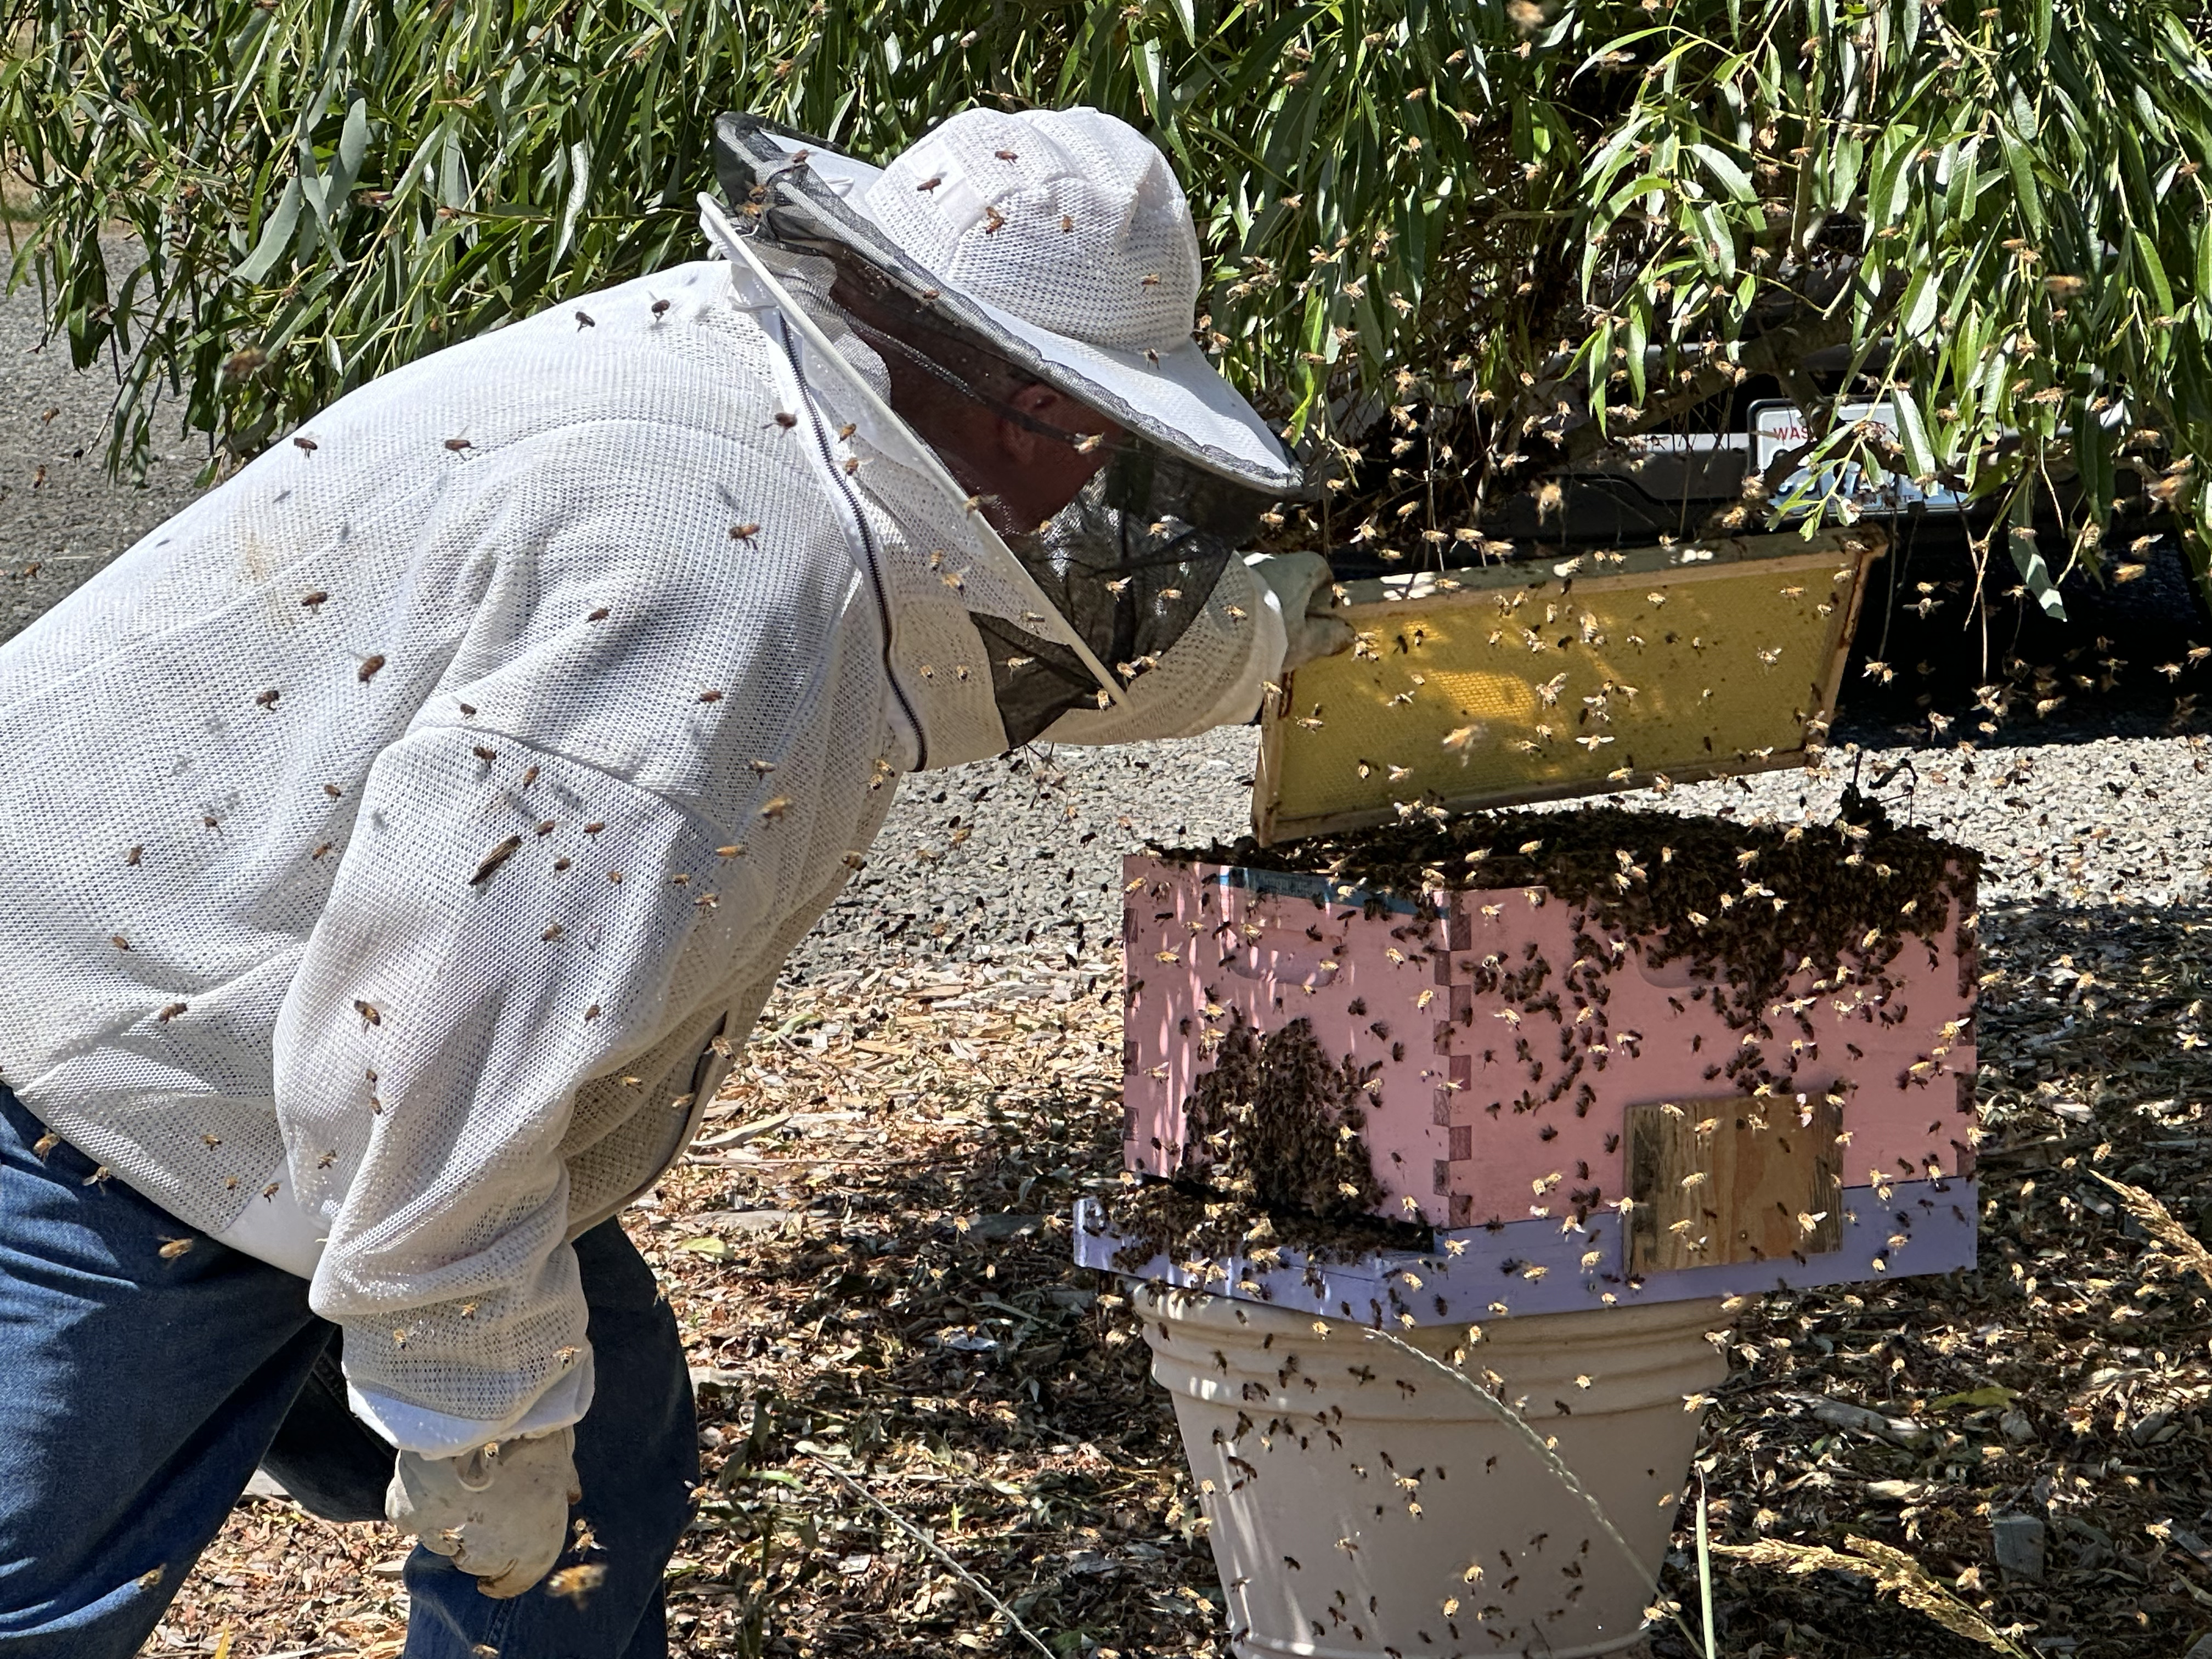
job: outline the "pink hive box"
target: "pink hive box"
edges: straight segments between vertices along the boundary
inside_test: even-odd
[[[1974,1262],[1976,1200],[1972,1170],[1974,951],[1959,916],[1933,941],[1911,934],[1886,970],[1887,993],[1860,985],[1816,993],[1813,969],[1801,969],[1756,1036],[1766,1071],[1786,1079],[1759,1109],[1783,1115],[1839,1095],[1840,1242],[1822,1251],[1630,1273],[1620,1205],[1629,1184],[1627,1118],[1637,1106],[1728,1100],[1745,1045],[1680,959],[1653,970],[1633,939],[1602,979],[1604,1044],[1581,1042],[1559,971],[1510,981],[1528,963],[1571,964],[1598,929],[1572,905],[1538,888],[1456,892],[1442,915],[1423,916],[1407,898],[1334,888],[1321,877],[1133,856],[1125,862],[1125,1164],[1140,1175],[1171,1175],[1184,1141],[1183,1105],[1208,1062],[1199,1037],[1238,1017],[1263,1033],[1303,1017],[1326,1054],[1373,1070],[1364,1136],[1386,1198],[1375,1212],[1437,1229],[1435,1252],[1381,1251],[1356,1262],[1208,1262],[1199,1271],[1156,1257],[1139,1275],[1350,1317],[1390,1313],[1422,1323],[1705,1297],[1949,1271]],[[1076,1229],[1079,1261],[1129,1268],[1127,1244],[1090,1205]]]

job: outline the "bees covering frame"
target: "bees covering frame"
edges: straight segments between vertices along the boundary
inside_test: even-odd
[[[1338,613],[1355,629],[1356,650],[1302,665],[1264,708],[1253,822],[1261,844],[1455,811],[1799,765],[1820,746],[1835,707],[1871,563],[1887,548],[1881,531],[1862,527],[1624,550],[1590,574],[1576,561],[1528,561],[1348,583]]]

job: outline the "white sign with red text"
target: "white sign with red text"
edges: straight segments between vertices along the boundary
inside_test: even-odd
[[[1791,403],[1778,400],[1756,404],[1750,411],[1753,466],[1763,474],[1780,455],[1810,442],[1813,435],[1802,411]],[[1946,489],[1924,489],[1910,479],[1895,474],[1884,474],[1879,485],[1867,481],[1857,465],[1844,467],[1839,485],[1850,500],[1862,508],[1892,509],[1916,504],[1956,506],[1963,500],[1957,492]],[[1869,422],[1879,435],[1894,438],[1895,407],[1887,401],[1844,404],[1838,411],[1839,424]],[[1808,473],[1802,468],[1793,472],[1776,490],[1776,500],[1785,499],[1806,483]],[[1832,471],[1820,479],[1824,491],[1838,486],[1838,476]]]

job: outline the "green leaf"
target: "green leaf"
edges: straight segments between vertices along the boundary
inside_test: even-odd
[[[1979,182],[1978,147],[1961,147],[1945,190],[1941,215],[1947,229],[1963,230],[1974,214]]]
[[[1938,473],[1938,459],[1930,442],[1919,404],[1911,391],[1900,386],[1889,394],[1896,414],[1899,447],[1904,451],[1910,476],[1916,481],[1929,479]]]
[[[1626,326],[1626,368],[1634,402],[1640,405],[1646,398],[1646,358],[1649,348],[1649,313],[1644,298],[1638,294],[1629,303]]]
[[[588,137],[580,137],[569,145],[567,151],[569,183],[555,246],[550,255],[549,269],[560,270],[573,245],[575,228],[587,203],[591,186],[592,153]]]
[[[1690,205],[1690,216],[1694,228],[1692,234],[1705,267],[1724,282],[1733,283],[1737,269],[1734,233],[1712,203],[1699,203]]]
[[[1863,146],[1855,136],[1845,136],[1836,142],[1826,157],[1824,188],[1821,198],[1822,204],[1832,211],[1844,211],[1851,206],[1863,155]]]
[[[259,237],[251,254],[231,272],[234,280],[246,284],[257,284],[263,281],[285,251],[299,222],[302,197],[300,181],[296,175],[289,180],[277,204],[264,223]]]
[[[1923,266],[1913,278],[1903,302],[1899,330],[1905,341],[1921,342],[1929,332],[1941,312],[1942,299],[1942,287],[1937,272],[1933,266]]]
[[[1996,127],[2000,144],[2014,186],[2016,207],[2031,234],[2039,237],[2045,234],[2047,225],[2039,185],[2035,175],[2033,157],[2027,145],[2009,126],[2000,120]]]
[[[2113,436],[2099,413],[2090,409],[2085,401],[2076,400],[2070,415],[2074,449],[2083,502],[2094,520],[2100,525],[2109,520],[2117,489]]]
[[[1655,172],[1648,172],[1636,177],[1613,191],[1606,204],[1609,213],[1617,214],[1631,203],[1642,197],[1656,198],[1662,204],[1665,194],[1677,189],[1675,180],[1669,175]],[[1657,211],[1660,208],[1647,201],[1646,210]]]
[[[2142,230],[2133,232],[2133,239],[2142,277],[2149,284],[2158,308],[2157,315],[2171,319],[2176,313],[2174,296],[2166,275],[2162,260],[2156,245]]]
[[[1588,343],[1586,362],[1586,377],[1595,402],[1602,402],[1605,386],[1610,373],[1614,331],[1613,325],[1609,322],[1601,325]]]
[[[1893,129],[1886,137],[1886,150],[1877,168],[1878,181],[1869,194],[1869,208],[1872,222],[1876,228],[1894,225],[1904,217],[1912,193],[1911,169],[1920,145],[1919,137],[1909,129]]]
[[[1756,196],[1749,174],[1736,162],[1710,143],[1694,143],[1685,147],[1702,162],[1706,172],[1729,197],[1741,203],[1754,203]]]
[[[334,178],[343,181],[333,185],[339,196],[344,195],[359,179],[370,135],[367,99],[356,97],[349,107],[338,143]]]
[[[1972,1410],[1993,1409],[2008,1405],[2019,1396],[2017,1391],[2002,1385],[1990,1384],[1970,1390],[1945,1395],[1930,1401],[1928,1409],[1935,1411],[1964,1408]]]
[[[2025,484],[2015,490],[2008,524],[2006,538],[2013,562],[2031,596],[2046,614],[2059,621],[2066,620],[2064,605],[2036,540],[2032,489]]]

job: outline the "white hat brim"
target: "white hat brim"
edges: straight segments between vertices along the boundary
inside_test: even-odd
[[[1150,359],[1142,352],[1100,346],[1049,330],[1006,311],[916,262],[895,245],[866,207],[866,195],[883,170],[753,118],[725,117],[720,127],[723,141],[750,163],[787,162],[805,151],[804,167],[775,168],[781,180],[804,191],[828,228],[837,228],[830,204],[877,234],[870,242],[847,240],[878,264],[888,253],[944,296],[956,296],[962,308],[1016,349],[1010,354],[1061,389],[1143,437],[1215,473],[1275,497],[1298,495],[1304,488],[1304,472],[1258,412],[1221,376],[1194,339]]]

